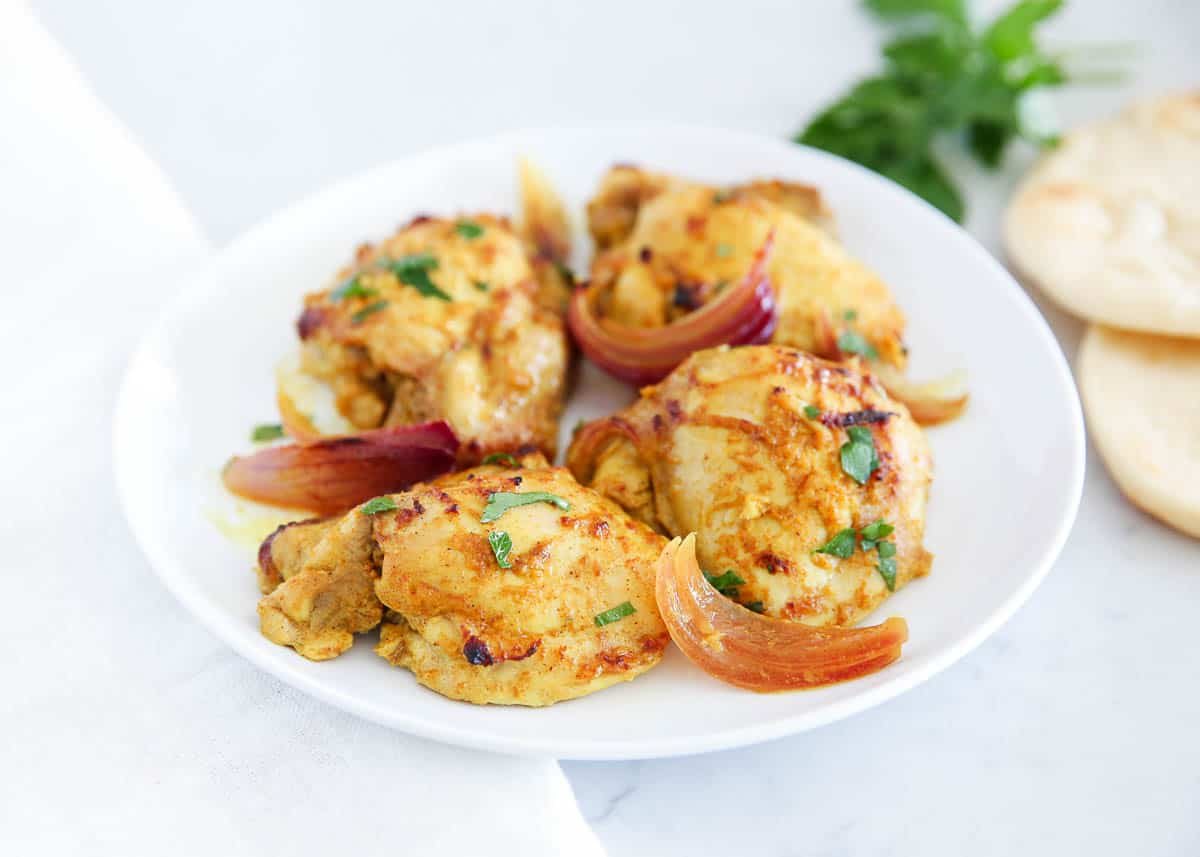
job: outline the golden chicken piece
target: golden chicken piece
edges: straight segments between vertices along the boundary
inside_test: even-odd
[[[338,409],[357,430],[445,419],[462,442],[459,457],[462,463],[476,462],[489,452],[532,445],[553,456],[568,357],[562,316],[542,304],[559,301],[535,277],[522,241],[503,218],[480,215],[456,219],[419,217],[380,244],[360,247],[353,264],[339,272],[335,286],[308,296],[297,328],[302,341],[301,370],[331,385]],[[285,418],[302,419],[280,399]]]
[[[274,642],[292,647],[300,654],[312,660],[325,660],[338,656],[351,647],[355,634],[369,631],[378,625],[384,612],[374,592],[379,563],[372,538],[370,518],[353,511],[342,518],[296,522],[279,528],[265,540],[259,552],[258,577],[264,596],[258,605],[261,633]]]
[[[779,320],[772,341],[833,358],[849,353],[871,354],[899,369],[905,365],[904,318],[883,281],[851,256],[831,235],[832,218],[814,187],[767,179],[729,188],[720,188],[618,165],[605,176],[595,197],[588,205],[589,227],[599,252],[592,263],[591,286],[603,291],[598,306],[603,318],[635,327],[661,327],[709,302],[727,286],[743,278],[769,235],[775,237],[767,271],[777,298]]]
[[[523,457],[520,467],[485,465],[450,475],[368,503],[335,520],[306,522],[279,529],[261,548],[259,575],[267,595],[260,603],[263,634],[313,659],[332,657],[350,647],[354,634],[377,626],[386,609],[378,652],[392,663],[411,669],[419,682],[451,698],[474,702],[540,706],[587,694],[639,675],[659,662],[669,638],[654,601],[655,566],[666,539],[629,517],[616,504],[575,481],[566,468],[553,468],[537,453]]]
[[[903,405],[893,401],[858,363],[836,364],[782,346],[723,347],[697,352],[658,385],[643,388],[640,399],[623,412],[583,427],[568,452],[568,465],[580,481],[613,498],[636,517],[674,537],[696,531],[700,566],[718,577],[731,570],[720,588],[741,602],[772,615],[819,626],[854,624],[878,606],[891,591],[928,572],[933,557],[921,546],[932,463],[924,435]]]

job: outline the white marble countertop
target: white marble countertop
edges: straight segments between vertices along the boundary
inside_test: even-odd
[[[1081,514],[1065,553],[1042,588],[1008,625],[961,663],[900,699],[839,724],[754,748],[675,760],[564,764],[586,814],[613,855],[698,853],[1004,855],[1015,853],[1200,854],[1200,666],[1191,632],[1200,598],[1200,544],[1177,535],[1125,504],[1092,451]],[[679,2],[343,3],[219,0],[196,4],[93,0],[86,4],[43,0],[34,7],[109,104],[165,169],[211,238],[221,245],[273,210],[339,177],[428,146],[521,126],[655,118],[722,125],[782,136],[875,60],[875,33],[853,3]],[[1058,44],[1132,40],[1143,47],[1124,85],[1062,93],[1057,101],[1067,120],[1100,115],[1134,94],[1200,85],[1200,7],[1191,0],[1076,1],[1048,30]],[[1000,206],[1026,159],[1020,152],[996,175],[964,165],[973,233],[996,253]],[[1064,348],[1074,351],[1081,325],[1047,308]],[[1012,538],[1003,521],[980,521],[980,539]]]

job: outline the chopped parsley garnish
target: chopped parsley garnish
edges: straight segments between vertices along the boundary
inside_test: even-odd
[[[372,499],[361,505],[360,509],[364,514],[373,515],[387,511],[393,511],[398,508],[393,499],[388,496],[384,495]]]
[[[896,564],[896,560],[892,557],[880,559],[876,566],[877,570],[883,579],[889,591],[895,592]]]
[[[254,427],[251,434],[251,440],[255,443],[262,443],[281,438],[284,436],[284,427],[280,424],[259,424]]]
[[[353,324],[359,324],[372,315],[386,308],[390,303],[385,300],[381,300],[370,304],[357,311],[350,317]]]
[[[741,605],[747,609],[759,614],[765,613],[764,605],[761,599]]]
[[[489,284],[484,281],[473,281],[474,288],[481,292],[485,292],[489,291]]]
[[[853,554],[856,543],[856,530],[852,527],[840,531],[814,552],[832,555],[846,560]]]
[[[718,258],[726,258],[732,255],[734,251],[733,245],[723,242],[717,244],[715,248],[715,253]]]
[[[852,309],[848,309],[843,312],[843,319],[847,321],[852,321],[856,320],[858,314],[856,310]]]
[[[837,348],[844,353],[857,354],[868,360],[875,360],[879,357],[877,350],[859,332],[852,330],[846,330],[841,333],[837,340]]]
[[[509,555],[512,549],[512,542],[508,533],[504,531],[493,531],[488,534],[488,540],[497,563],[500,568],[505,569],[511,568],[512,564],[509,560]]]
[[[714,193],[712,199],[713,204],[719,205],[728,201],[732,198],[732,194],[728,191],[721,190]]]
[[[359,275],[354,275],[331,292],[329,296],[332,302],[337,302],[344,299],[357,297],[366,298],[378,296],[378,290],[363,286]]]
[[[714,294],[720,294],[729,284],[729,280],[720,280],[715,284],[714,289]]]
[[[859,548],[865,553],[876,549],[879,560],[875,567],[883,579],[889,591],[894,591],[897,565],[895,557],[897,552],[896,544],[884,540],[894,532],[895,527],[880,519],[857,531],[852,527],[840,531],[824,545],[816,549],[814,553],[825,553],[847,560],[853,555],[857,539]]]
[[[734,570],[728,570],[720,575],[712,575],[705,572],[704,575],[708,582],[723,595],[732,598],[736,598],[738,593],[736,587],[746,583]]]
[[[871,430],[861,426],[852,426],[846,430],[850,439],[840,448],[840,459],[842,470],[861,486],[867,484],[873,472],[881,466]]]
[[[520,468],[521,466],[518,460],[512,454],[504,452],[496,452],[490,454],[483,459],[481,464],[485,465],[502,463],[515,468]]]
[[[472,221],[463,219],[457,222],[455,228],[459,235],[469,240],[475,239],[483,235],[484,231],[483,227]]]
[[[620,620],[636,612],[635,608],[627,601],[614,607],[597,614],[594,618],[596,626],[601,627]]]
[[[385,260],[380,263],[383,268],[392,272],[402,284],[413,286],[422,296],[437,298],[448,302],[452,300],[449,295],[432,282],[428,273],[438,268],[437,259],[428,253],[406,255],[394,260]]]
[[[806,417],[810,419],[818,419],[822,413],[819,407],[812,405],[807,405],[803,408]]]
[[[867,551],[874,549],[877,543],[880,542],[894,531],[893,526],[880,519],[874,523],[860,530],[860,536],[862,540],[862,550]]]
[[[518,507],[538,503],[549,503],[564,511],[569,510],[570,506],[566,500],[554,494],[546,492],[496,492],[489,494],[487,503],[480,518],[481,523],[488,523],[496,520],[509,510]]]

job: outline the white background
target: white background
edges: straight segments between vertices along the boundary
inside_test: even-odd
[[[1200,544],[1172,533],[1123,503],[1093,453],[1079,522],[1062,560],[1033,600],[1002,631],[959,665],[898,700],[832,727],[752,749],[677,760],[564,765],[584,809],[613,855],[711,853],[992,855],[993,853],[1200,854],[1200,661],[1193,631],[1200,594]],[[342,176],[429,146],[517,127],[655,118],[734,127],[783,137],[876,60],[878,33],[851,2],[424,2],[203,2],[34,2],[42,21],[76,59],[98,92],[163,167],[209,236],[220,245],[278,208]],[[1127,3],[1077,0],[1046,30],[1051,43],[1066,47],[1097,41],[1134,41],[1142,47],[1123,86],[1070,91],[1056,99],[1067,121],[1101,115],[1135,93],[1200,86],[1200,4],[1187,0]],[[1029,154],[1016,151],[1002,172],[989,175],[959,163],[969,191],[972,233],[998,254],[998,212]],[[1001,519],[978,521],[980,551],[992,540],[1018,538]],[[1078,340],[1079,324],[1049,309],[1048,315],[1069,354]],[[294,693],[262,674],[263,692],[273,698]],[[327,708],[328,733],[349,717]]]

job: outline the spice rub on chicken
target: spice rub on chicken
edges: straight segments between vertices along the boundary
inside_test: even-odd
[[[455,219],[419,217],[379,244],[362,246],[331,287],[307,296],[297,327],[302,344],[300,370],[331,385],[338,410],[356,430],[446,420],[461,442],[459,462],[473,463],[492,451],[532,445],[552,456],[555,451],[557,422],[562,406],[568,352],[558,295],[549,295],[531,266],[529,250],[505,219],[483,214]]]
[[[472,702],[540,706],[584,695],[635,677],[658,663],[669,639],[654,602],[655,565],[666,539],[629,517],[618,505],[576,481],[565,468],[552,468],[537,454],[458,472],[370,502],[335,520],[292,525],[277,532],[260,553],[260,577],[269,593],[260,606],[263,634],[310,657],[331,657],[349,646],[353,635],[383,622],[377,652],[391,662],[411,670],[419,682],[448,697]]]
[[[903,405],[891,399],[857,361],[839,365],[781,346],[751,346],[698,351],[658,385],[644,388],[638,401],[620,413],[584,426],[568,451],[568,465],[579,480],[617,501],[634,516],[672,537],[696,532],[696,552],[702,569],[719,578],[717,585],[750,608],[813,625],[849,625],[865,617],[893,591],[928,572],[933,558],[922,546],[932,463],[925,437]]]
[[[605,296],[596,302],[602,318],[632,327],[662,327],[714,300],[723,290],[744,277],[770,235],[773,243],[767,269],[778,307],[778,321],[772,341],[834,359],[855,352],[902,370],[907,359],[903,339],[905,320],[885,284],[832,238],[832,219],[816,188],[777,180],[763,180],[723,188],[618,165],[606,174],[588,208],[589,227],[598,251],[591,268],[591,285]]]

